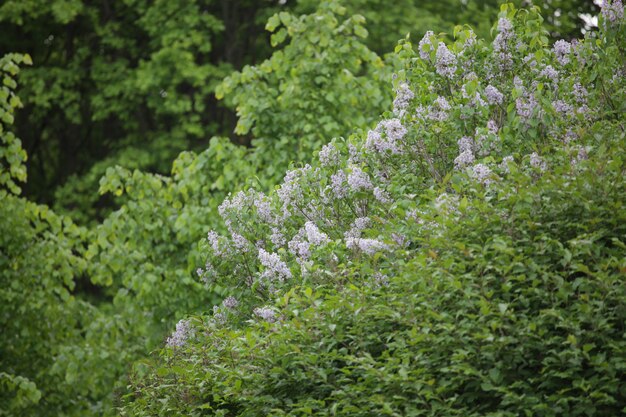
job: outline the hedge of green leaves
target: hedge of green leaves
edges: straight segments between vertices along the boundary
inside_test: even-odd
[[[227,297],[210,311],[181,320],[158,356],[136,364],[122,416],[392,415],[401,416],[605,416],[626,413],[625,375],[626,267],[625,149],[626,145],[626,29],[621,1],[605,3],[600,20],[601,32],[588,34],[584,40],[550,42],[537,9],[517,10],[509,4],[502,7],[491,44],[477,39],[470,28],[457,27],[452,45],[429,33],[416,45],[402,40],[395,51],[403,66],[394,79],[395,105],[376,126],[324,146],[315,162],[288,171],[282,184],[267,195],[255,188],[229,196],[219,208],[227,234],[210,231],[204,245],[206,264],[198,272],[205,283],[227,289]]]

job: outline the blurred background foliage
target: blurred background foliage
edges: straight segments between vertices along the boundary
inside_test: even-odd
[[[0,91],[0,217],[1,317],[4,336],[0,342],[0,415],[92,415],[110,414],[131,362],[162,343],[165,331],[183,315],[207,310],[220,295],[208,292],[193,271],[201,264],[197,242],[212,228],[220,228],[215,211],[226,195],[253,182],[262,189],[271,190],[291,163],[305,162],[326,141],[369,126],[391,103],[391,77],[398,64],[390,53],[400,38],[419,39],[427,29],[451,34],[455,24],[470,24],[480,36],[489,38],[499,0],[400,0],[391,6],[381,0],[348,0],[319,3],[311,0],[107,0],[95,2],[76,0],[6,0],[0,3],[0,68],[3,81]],[[555,36],[568,39],[578,36],[585,25],[580,15],[597,13],[594,1],[542,1],[546,28]]]

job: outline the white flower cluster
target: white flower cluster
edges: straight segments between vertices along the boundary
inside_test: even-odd
[[[359,168],[360,167],[353,166],[349,175],[347,179],[348,184],[353,191],[369,190],[373,188],[373,185],[370,178],[368,174]]]
[[[407,133],[407,129],[404,127],[399,119],[394,118],[392,119],[384,120],[379,123],[374,130],[370,130],[368,133],[365,145],[366,148],[382,153],[389,151],[394,154],[401,154],[403,145],[402,141]]]
[[[346,246],[350,249],[357,249],[369,255],[373,255],[379,252],[389,249],[388,245],[376,239],[360,238],[346,238]]]
[[[292,277],[292,273],[286,263],[281,260],[278,254],[266,252],[263,248],[258,248],[258,258],[261,264],[266,268],[262,275],[262,278],[268,278],[270,281],[277,280],[281,282]]]
[[[410,101],[414,98],[414,94],[407,83],[401,83],[396,90],[396,96],[393,103],[394,109],[394,113],[402,116],[410,104]]]
[[[166,345],[169,347],[183,347],[188,339],[192,336],[192,331],[190,321],[184,319],[179,321],[176,325],[176,329],[171,336],[167,338]]]
[[[447,78],[453,78],[454,75],[457,69],[457,59],[455,55],[451,52],[443,42],[439,42],[436,55],[436,61],[435,65],[437,74]]]
[[[262,307],[258,308],[255,308],[253,311],[254,315],[270,323],[274,323],[276,320],[276,315],[275,311],[268,307]]]

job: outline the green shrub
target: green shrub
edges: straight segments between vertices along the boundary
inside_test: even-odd
[[[211,415],[234,416],[281,415],[353,415],[496,416],[619,415],[626,410],[626,393],[621,383],[626,366],[623,322],[626,318],[624,173],[626,86],[624,74],[626,30],[621,2],[606,3],[600,21],[602,30],[576,42],[550,42],[537,9],[519,10],[503,5],[491,45],[476,39],[471,29],[458,27],[453,44],[447,45],[430,32],[415,47],[406,39],[395,50],[404,67],[394,79],[394,107],[376,127],[328,144],[319,153],[318,162],[288,171],[282,184],[267,196],[254,188],[228,197],[218,209],[229,233],[210,232],[204,246],[208,259],[201,273],[203,280],[226,289],[228,297],[210,313],[181,320],[159,356],[136,366],[122,415]]]

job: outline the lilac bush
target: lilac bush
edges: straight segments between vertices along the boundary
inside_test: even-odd
[[[204,244],[210,285],[222,288],[231,296],[203,319],[204,344],[189,342],[184,371],[171,371],[187,378],[175,401],[186,411],[206,406],[228,415],[260,415],[269,413],[331,415],[548,415],[612,415],[626,404],[623,394],[615,388],[623,365],[623,285],[619,284],[623,266],[623,197],[626,84],[624,42],[626,38],[621,2],[605,3],[599,32],[589,32],[584,40],[550,43],[536,7],[522,12],[504,4],[490,44],[477,38],[469,28],[458,27],[449,43],[429,31],[416,48],[406,38],[395,47],[403,69],[393,78],[394,104],[375,126],[329,142],[309,164],[293,167],[274,190],[266,195],[252,188],[228,198],[219,210],[229,232],[221,236],[211,232]]]

